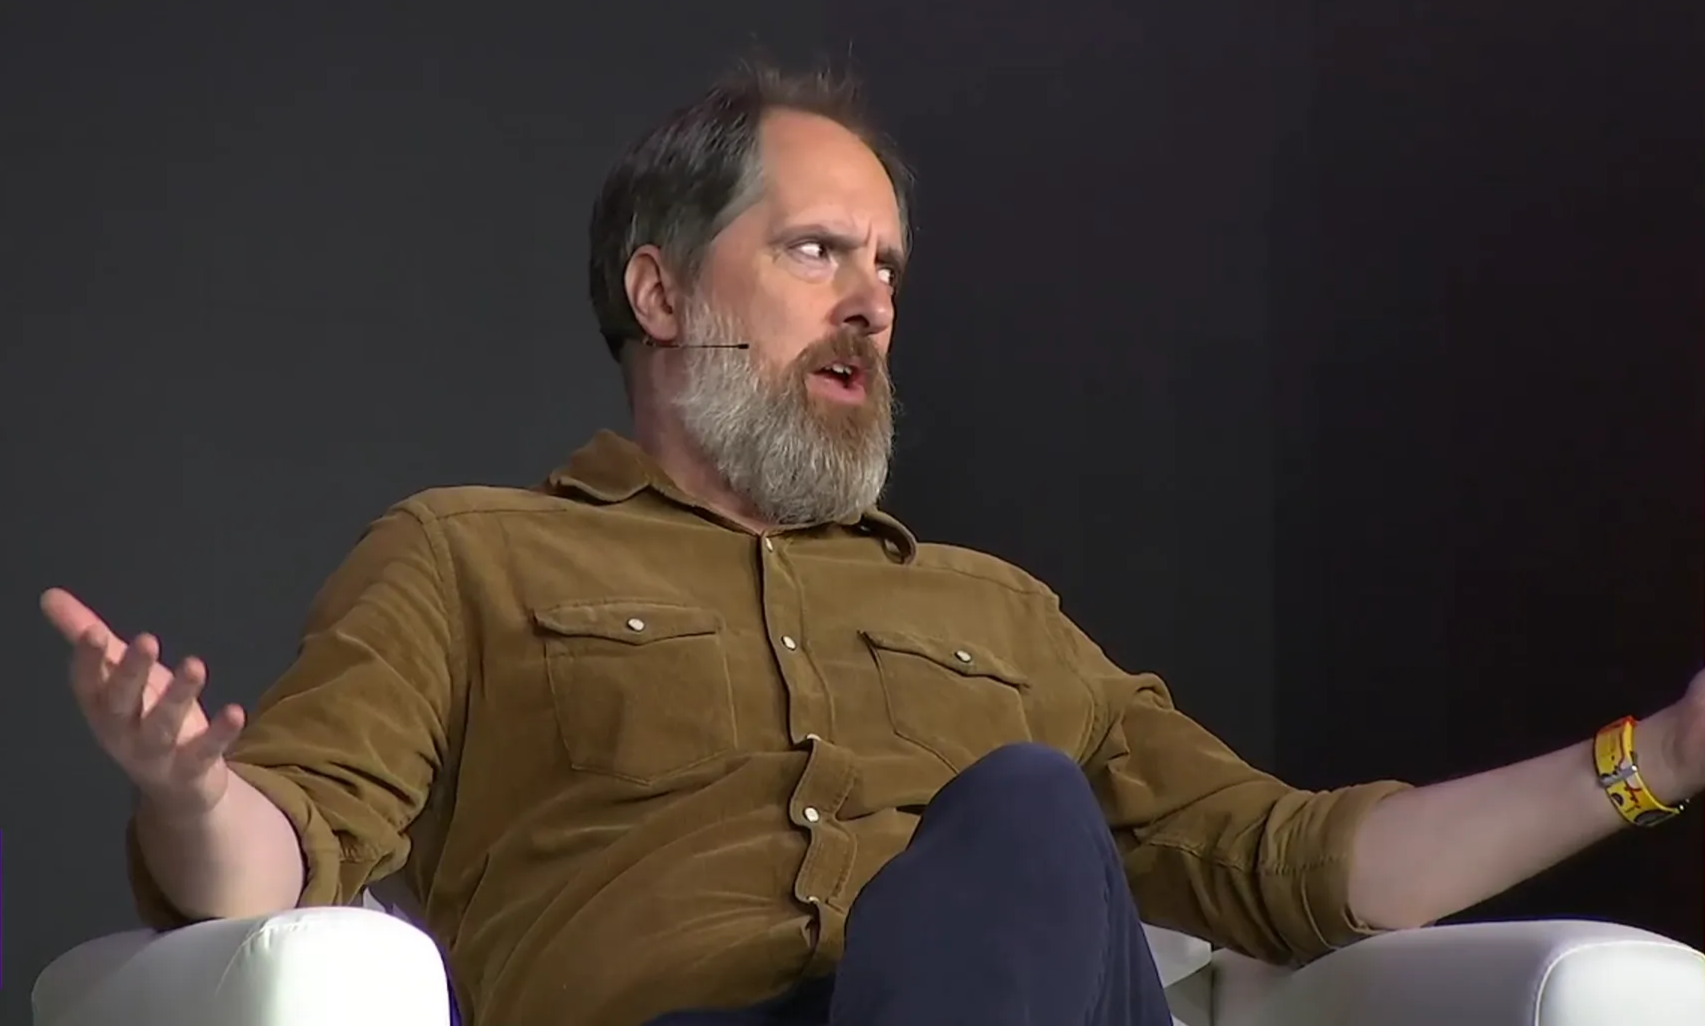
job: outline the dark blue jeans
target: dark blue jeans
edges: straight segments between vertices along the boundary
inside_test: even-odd
[[[1042,746],[1023,744],[997,749],[942,788],[922,816],[909,847],[880,871],[856,900],[848,918],[845,953],[833,976],[804,982],[778,999],[747,1009],[671,1013],[652,1021],[654,1026],[1172,1026],[1163,991],[1109,830],[1083,773],[1067,756]]]

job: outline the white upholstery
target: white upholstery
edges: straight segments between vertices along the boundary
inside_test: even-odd
[[[1705,955],[1645,931],[1599,923],[1550,921],[1441,927],[1398,933],[1366,940],[1293,973],[1209,948],[1203,941],[1150,927],[1147,932],[1178,1023],[1184,1026],[1698,1026],[1705,1022]],[[440,955],[430,938],[402,920],[368,909],[318,907],[249,920],[208,923],[157,936],[140,931],[90,941],[56,960],[37,980],[33,998],[37,1026],[447,1026],[448,996]]]
[[[56,960],[38,978],[31,997],[37,1026],[449,1026],[449,996],[442,960],[433,941],[410,924],[381,912],[356,908],[309,908],[253,919],[208,922],[159,935],[137,930],[84,943]]]
[[[1212,947],[1205,940],[1144,924],[1145,936],[1154,958],[1162,984],[1166,988],[1174,1016],[1174,1026],[1196,1026],[1197,1022],[1206,1023],[1205,1013],[1209,994],[1208,975],[1212,962]],[[1200,1013],[1194,1016],[1185,1014],[1185,1010],[1200,1008]]]
[[[1212,948],[1206,941],[1180,933],[1162,929],[1144,924],[1145,935],[1156,963],[1163,986],[1169,987],[1210,966],[1212,958]]]
[[[1431,927],[1370,938],[1288,974],[1223,951],[1214,954],[1214,1026],[1700,1026],[1705,1023],[1705,955],[1653,933],[1617,925],[1577,921],[1533,921]]]

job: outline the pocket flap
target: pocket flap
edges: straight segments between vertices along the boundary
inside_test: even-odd
[[[568,637],[593,637],[636,645],[676,638],[717,633],[722,627],[722,617],[710,609],[639,601],[575,603],[535,609],[532,614],[535,624],[545,632]]]
[[[871,646],[877,649],[920,657],[963,676],[993,678],[1014,687],[1028,687],[1029,681],[1018,668],[986,647],[974,643],[949,641],[896,630],[863,630],[859,632]]]

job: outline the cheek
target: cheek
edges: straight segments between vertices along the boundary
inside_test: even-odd
[[[760,348],[772,362],[785,365],[824,334],[829,319],[820,296],[805,283],[780,273],[774,273],[748,296],[744,319],[755,348]]]

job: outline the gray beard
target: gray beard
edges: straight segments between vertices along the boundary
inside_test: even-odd
[[[749,503],[760,520],[780,526],[798,526],[850,520],[875,504],[885,486],[892,449],[892,420],[885,402],[879,414],[852,431],[835,430],[823,419],[803,381],[789,371],[771,381],[755,357],[756,350],[702,348],[744,341],[737,324],[699,305],[686,320],[680,346],[684,382],[671,401],[688,437],[732,491]]]

